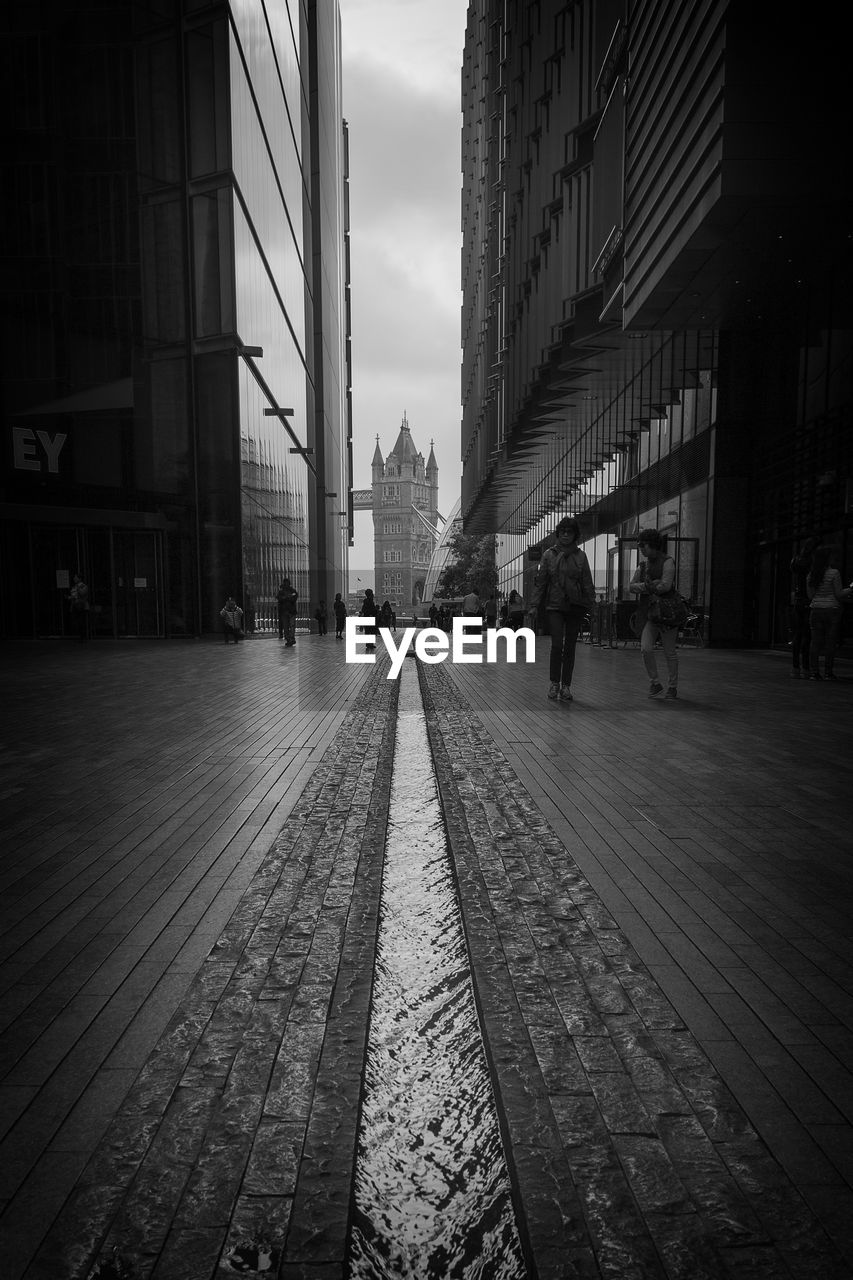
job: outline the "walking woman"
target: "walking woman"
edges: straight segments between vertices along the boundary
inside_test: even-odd
[[[843,603],[851,599],[851,590],[843,588],[839,571],[831,565],[832,549],[828,547],[819,547],[814,553],[806,584],[810,604],[809,615],[809,624],[811,636],[810,653],[811,670],[809,678],[816,681],[823,679],[832,681],[836,679],[833,669]],[[820,672],[819,660],[822,650],[824,654],[824,676]]]
[[[586,612],[595,603],[595,594],[590,567],[586,556],[579,546],[580,527],[575,519],[567,517],[559,522],[556,531],[556,543],[545,551],[540,562],[531,597],[531,612],[534,617],[540,605],[544,603],[551,639],[548,698],[572,701],[571,687],[577,639]]]
[[[637,619],[643,661],[650,679],[649,697],[654,698],[663,692],[663,686],[659,679],[655,648],[656,642],[659,638],[666,659],[668,675],[667,699],[677,699],[678,671],[677,643],[678,627],[665,626],[649,617],[649,606],[655,596],[668,594],[675,587],[675,560],[663,554],[663,540],[657,529],[646,529],[639,532],[639,553],[643,559],[627,588],[638,596]]]
[[[511,590],[507,604],[507,622],[509,626],[513,631],[517,631],[524,625],[525,611],[524,600],[517,590]]]

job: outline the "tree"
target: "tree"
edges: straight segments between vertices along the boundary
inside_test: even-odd
[[[449,540],[449,548],[453,560],[447,564],[438,581],[435,595],[441,598],[453,598],[462,596],[473,590],[483,597],[487,597],[497,589],[497,571],[495,559],[495,536],[491,534],[478,537],[456,531]]]

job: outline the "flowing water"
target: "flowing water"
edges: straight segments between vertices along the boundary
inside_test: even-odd
[[[356,1214],[350,1245],[350,1275],[356,1280],[382,1280],[386,1277],[444,1280],[454,1277],[523,1280],[526,1274],[511,1201],[510,1186],[472,989],[469,964],[438,796],[415,664],[405,663],[401,676],[377,955],[355,1189]]]

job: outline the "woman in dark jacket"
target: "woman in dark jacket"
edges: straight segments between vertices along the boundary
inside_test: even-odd
[[[640,636],[642,658],[650,680],[649,697],[654,698],[663,692],[663,686],[658,676],[655,646],[659,639],[667,663],[668,677],[667,699],[677,699],[678,671],[677,638],[678,627],[665,625],[649,616],[649,606],[655,597],[671,593],[675,586],[676,566],[673,558],[664,554],[662,536],[657,529],[644,529],[638,533],[639,553],[642,559],[627,588],[637,596],[637,626]]]
[[[533,615],[543,602],[551,637],[549,698],[572,701],[571,687],[577,639],[585,615],[595,602],[595,592],[590,568],[586,555],[578,546],[580,529],[576,519],[566,517],[559,522],[556,531],[556,543],[544,552],[535,581],[531,601]]]
[[[368,587],[365,591],[364,600],[360,612],[360,616],[374,619],[377,628],[379,625],[379,618],[380,610],[376,603],[373,590]],[[365,637],[365,650],[369,652],[375,650],[376,641],[375,634],[370,638]]]
[[[523,599],[517,590],[512,590],[505,607],[506,609],[507,623],[514,632],[524,625],[525,611]]]

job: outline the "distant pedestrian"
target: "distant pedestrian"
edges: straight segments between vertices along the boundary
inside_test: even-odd
[[[327,608],[324,600],[320,602],[315,612],[315,619],[317,622],[319,635],[327,635]]]
[[[378,621],[380,626],[391,630],[394,614],[389,600],[386,597],[380,609]]]
[[[244,595],[244,629],[245,635],[249,636],[254,634],[256,626],[256,614],[252,598],[247,591]]]
[[[525,613],[525,608],[523,598],[517,590],[512,590],[507,601],[507,623],[512,630],[516,631],[524,625]]]
[[[430,625],[434,628],[438,627],[439,621],[439,611],[435,603],[432,601],[429,611],[429,617]]]
[[[812,560],[812,556],[818,544],[818,538],[809,537],[803,543],[799,551],[793,558],[790,565],[791,576],[790,621],[792,664],[792,679],[809,678],[809,661],[810,625],[809,619],[810,603],[807,587],[807,580]]]
[[[580,527],[576,519],[566,517],[559,522],[556,529],[556,543],[546,549],[541,558],[532,593],[531,613],[535,615],[540,605],[544,605],[551,641],[549,668],[550,683],[547,697],[564,701],[573,701],[571,689],[577,639],[587,611],[594,602],[595,595],[591,571],[586,555],[579,545]]]
[[[232,637],[236,645],[243,636],[243,620],[244,614],[242,609],[237,603],[233,596],[229,596],[220,612],[220,616],[223,620],[224,634],[224,643],[227,644]]]
[[[464,596],[462,604],[462,617],[469,619],[477,619],[480,623],[480,629],[482,630],[483,613],[480,598],[477,592],[472,590]]]
[[[364,600],[360,611],[360,615],[365,618],[372,618],[377,626],[378,624],[380,610],[376,603],[372,589],[368,588],[365,591]],[[375,649],[375,630],[372,638],[365,638],[365,645],[367,649]]]
[[[810,636],[810,679],[817,681],[823,679],[835,681],[834,658],[837,646],[843,604],[853,597],[851,590],[843,587],[839,571],[832,565],[833,551],[828,547],[818,547],[814,552],[806,583],[810,604],[809,618]],[[824,653],[824,675],[820,671],[820,654]]]
[[[497,617],[498,607],[496,598],[493,592],[491,592],[484,606],[483,612],[484,614],[485,626],[490,629],[494,629],[497,624]]]
[[[285,639],[285,647],[293,647],[295,643],[295,629],[298,593],[291,583],[289,577],[284,577],[277,592],[278,624],[279,640]]]
[[[77,639],[79,643],[87,643],[89,636],[89,590],[87,585],[79,574],[74,574],[72,586],[68,595],[72,621],[77,632]]]
[[[343,635],[347,613],[347,609],[340,592],[335,595],[333,606],[336,627],[335,638],[339,640],[343,639]]]
[[[643,560],[632,577],[628,590],[638,596],[636,626],[639,635],[643,661],[650,679],[649,698],[655,698],[664,691],[659,677],[654,645],[659,639],[665,656],[668,670],[668,685],[665,696],[669,699],[677,698],[678,681],[677,626],[666,626],[649,617],[649,605],[656,596],[664,595],[674,590],[676,565],[672,557],[664,555],[662,535],[655,529],[646,529],[639,532],[639,552]]]

